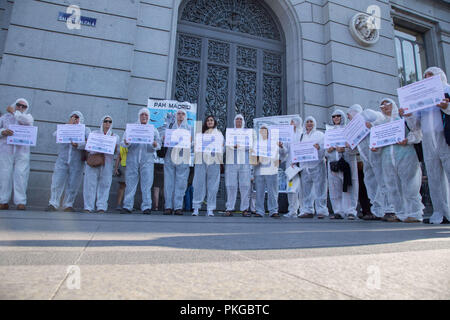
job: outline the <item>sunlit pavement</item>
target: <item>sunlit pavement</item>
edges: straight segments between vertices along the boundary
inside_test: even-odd
[[[214,217],[199,216],[194,217],[187,213],[183,216],[166,216],[156,212],[151,215],[110,213],[96,214],[9,210],[0,212],[0,299],[244,299],[248,300],[273,299],[450,299],[450,225],[432,225],[363,221],[302,219],[292,218],[245,218],[236,214],[232,217],[225,217],[218,214]]]

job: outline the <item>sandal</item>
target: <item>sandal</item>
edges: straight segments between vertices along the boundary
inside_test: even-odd
[[[242,212],[242,216],[245,217],[251,217],[251,213],[246,210]]]
[[[279,213],[275,213],[270,216],[272,218],[280,218],[280,217]]]
[[[340,219],[344,219],[341,214],[335,214],[333,219],[340,220]]]
[[[229,217],[233,216],[232,212],[230,211],[226,211],[224,215],[224,216]]]
[[[300,214],[299,218],[313,218],[314,216],[314,214],[310,213],[306,213],[301,215]]]

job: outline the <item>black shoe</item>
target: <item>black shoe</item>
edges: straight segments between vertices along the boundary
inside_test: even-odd
[[[443,222],[442,220],[441,224],[450,224],[450,221],[445,217],[443,217]]]
[[[171,209],[165,209],[164,213],[162,214],[167,215],[172,215],[173,214],[173,210]]]
[[[131,210],[124,208],[123,208],[120,213],[123,214],[130,214],[133,212]]]
[[[184,215],[181,209],[177,209],[179,210],[175,210],[174,215],[179,215],[180,216]]]
[[[48,212],[54,212],[58,210],[52,205],[49,205],[46,209],[45,211]]]
[[[144,214],[150,215],[151,213],[151,209],[147,209],[143,211],[143,215]]]

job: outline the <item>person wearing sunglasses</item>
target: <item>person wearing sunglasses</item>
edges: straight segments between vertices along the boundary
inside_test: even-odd
[[[359,187],[357,167],[357,149],[352,150],[348,147],[339,147],[330,147],[325,154],[328,160],[328,177],[330,201],[331,202],[334,214],[330,216],[330,219],[342,219],[346,216],[348,220],[355,220],[357,216],[358,193]],[[337,109],[332,113],[330,130],[332,130],[345,127],[347,123],[345,113],[341,110]],[[346,181],[346,174],[342,171],[335,172],[331,170],[331,163],[340,161],[342,157],[349,165],[350,173],[348,181]]]
[[[0,210],[8,210],[12,191],[14,190],[14,202],[18,210],[26,210],[27,197],[26,193],[28,182],[30,166],[30,146],[7,145],[7,137],[11,136],[15,133],[9,129],[9,125],[21,125],[32,126],[34,121],[33,117],[29,114],[30,110],[30,105],[26,99],[20,97],[13,105],[7,108],[7,113],[0,118],[0,206]]]
[[[96,207],[98,213],[105,213],[108,208],[108,203],[109,193],[112,181],[114,162],[114,155],[108,154],[104,154],[104,164],[97,167],[91,167],[86,162],[83,187],[84,209],[84,213],[93,213]],[[111,116],[109,115],[102,117],[101,122],[100,129],[93,132],[112,136],[116,138],[116,143],[115,154],[118,154],[119,137],[112,132],[113,124],[112,126],[113,121]],[[95,154],[95,152],[90,152],[90,154]]]
[[[72,143],[57,144],[58,152],[58,157],[55,163],[54,171],[52,176],[51,193],[48,207],[46,211],[50,212],[58,210],[63,192],[65,192],[63,206],[65,212],[74,212],[73,205],[83,178],[83,166],[82,155],[84,151],[85,142],[79,144],[71,142]],[[68,124],[74,125],[79,124],[84,124],[84,115],[79,111],[73,111],[69,116]],[[86,142],[91,129],[85,127],[85,140]],[[56,137],[58,131],[54,131],[53,136]]]
[[[380,148],[370,148],[374,152],[381,152],[383,178],[387,189],[388,200],[396,212],[384,214],[383,221],[392,222],[401,222],[413,223],[422,221],[424,205],[422,204],[420,190],[422,179],[422,172],[418,158],[413,144],[419,143],[422,139],[422,133],[418,130],[412,127],[410,131],[406,131],[405,140],[397,143]],[[396,103],[391,99],[387,98],[383,98],[380,104],[380,108],[384,118],[373,125],[378,125],[401,119],[399,113]]]

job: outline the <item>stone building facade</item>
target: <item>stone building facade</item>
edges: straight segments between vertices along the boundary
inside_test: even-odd
[[[242,112],[250,119],[257,116],[287,114],[313,115],[322,129],[334,108],[346,108],[355,103],[375,109],[382,97],[395,98],[398,85],[418,80],[426,67],[436,65],[450,72],[450,2],[444,0],[106,0],[0,0],[0,112],[20,96],[31,102],[35,125],[39,127],[38,146],[32,149],[29,188],[29,204],[33,206],[47,206],[52,173],[56,155],[56,145],[52,136],[57,124],[66,122],[70,111],[79,109],[85,116],[87,125],[92,129],[98,127],[102,115],[112,115],[114,131],[121,136],[127,122],[135,122],[138,109],[147,105],[147,99],[176,99],[198,103],[200,120],[205,113],[215,113],[223,127],[230,125],[236,112]],[[377,40],[368,45],[351,32],[350,21],[359,13],[372,13]],[[81,25],[71,22],[79,12],[68,10],[70,5],[80,7]],[[62,18],[67,11],[69,17],[67,22]],[[357,29],[363,35],[368,30]]]

